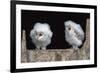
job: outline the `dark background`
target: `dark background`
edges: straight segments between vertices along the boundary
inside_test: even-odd
[[[30,35],[30,32],[33,27],[35,23],[39,22],[42,23],[47,23],[49,24],[52,31],[53,31],[53,35],[52,39],[51,44],[47,46],[47,49],[64,49],[72,47],[65,41],[65,34],[64,30],[65,30],[64,22],[68,20],[71,20],[79,24],[80,24],[84,31],[85,33],[86,25],[86,19],[89,18],[90,18],[90,14],[88,13],[75,13],[69,12],[71,13],[67,12],[55,12],[45,11],[41,11],[25,10],[21,10],[21,30],[25,30],[26,32],[26,45],[28,49],[33,49],[35,48],[34,44],[33,44],[31,39],[29,35]]]

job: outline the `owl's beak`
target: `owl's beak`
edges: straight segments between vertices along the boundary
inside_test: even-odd
[[[39,35],[38,40],[40,40],[44,37],[42,36],[40,36]]]

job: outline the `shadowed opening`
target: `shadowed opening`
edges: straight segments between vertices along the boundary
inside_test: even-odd
[[[51,44],[47,46],[47,49],[66,49],[71,47],[72,46],[68,44],[65,40],[65,29],[64,22],[68,20],[71,20],[81,25],[82,28],[85,33],[86,31],[86,19],[89,18],[90,18],[90,14],[88,13],[82,13],[66,12],[58,12],[46,11],[42,11],[26,10],[21,10],[21,31],[24,30],[26,31],[26,47],[29,49],[35,49],[35,45],[33,44],[31,39],[29,35],[30,35],[30,31],[31,31],[35,23],[39,22],[42,23],[48,23],[50,26],[52,33],[53,31],[53,36],[51,42]]]

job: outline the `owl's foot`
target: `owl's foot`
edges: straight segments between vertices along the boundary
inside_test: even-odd
[[[80,49],[76,46],[71,47],[75,50],[76,50]]]
[[[40,48],[35,48],[36,50],[40,50]]]
[[[45,50],[46,50],[46,47],[43,47],[40,49]]]
[[[40,47],[38,46],[34,49],[39,50],[40,50]]]

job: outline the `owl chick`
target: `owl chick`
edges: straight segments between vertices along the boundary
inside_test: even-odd
[[[50,31],[50,27],[49,24],[45,23],[44,24],[40,23],[36,23],[33,28],[30,32],[30,36],[34,45],[35,45],[36,49],[40,49],[45,50],[47,45],[49,45],[51,43],[51,39],[53,34],[51,30]]]
[[[77,49],[78,49],[78,47],[82,45],[82,41],[84,40],[84,33],[80,25],[70,20],[69,20],[64,23],[65,25],[65,38],[66,42],[68,42],[71,46],[72,44],[72,48]]]

